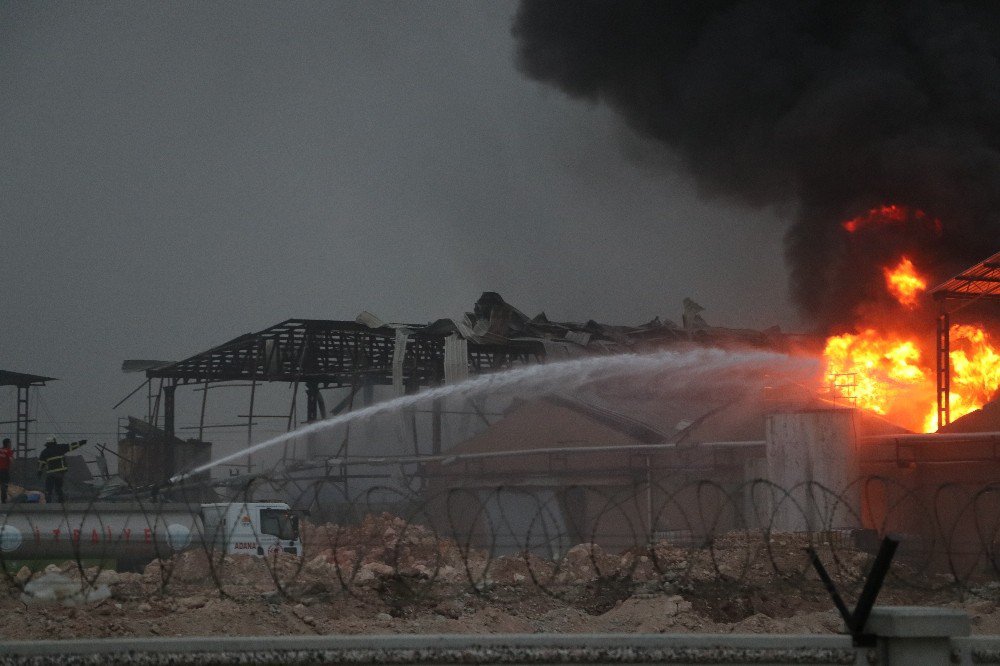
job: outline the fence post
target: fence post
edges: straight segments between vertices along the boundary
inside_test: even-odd
[[[885,606],[873,608],[864,629],[865,633],[876,637],[880,663],[887,666],[946,664],[951,663],[952,648],[951,639],[970,635],[971,625],[968,615],[963,610],[943,608],[907,606]]]

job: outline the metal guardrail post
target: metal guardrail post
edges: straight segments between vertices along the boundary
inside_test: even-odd
[[[891,537],[884,537],[854,611],[849,611],[813,547],[806,548],[812,564],[841,615],[856,647],[875,647],[879,656],[879,663],[888,666],[920,666],[952,663],[952,639],[968,636],[972,628],[968,615],[963,610],[929,607],[874,607],[874,603],[888,573],[899,542]]]
[[[968,636],[971,630],[971,622],[966,612],[958,609],[900,606],[895,607],[877,607],[872,610],[867,622],[867,632],[876,636],[876,644],[880,663],[889,666],[914,666],[952,664],[953,638]]]

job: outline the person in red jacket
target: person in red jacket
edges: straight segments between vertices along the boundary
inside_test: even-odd
[[[11,440],[8,438],[4,438],[0,450],[0,503],[6,503],[8,498],[8,489],[10,478],[10,472],[11,462],[14,456],[14,453],[11,447]]]

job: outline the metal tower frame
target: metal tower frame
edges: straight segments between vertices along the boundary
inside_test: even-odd
[[[17,390],[16,420],[1,422],[7,424],[16,423],[14,452],[16,459],[21,460],[27,459],[31,450],[28,445],[29,427],[34,420],[30,416],[30,391],[32,387],[43,386],[49,381],[55,381],[55,378],[0,370],[0,386],[14,386]]]

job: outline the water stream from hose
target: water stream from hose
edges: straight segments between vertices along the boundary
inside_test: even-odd
[[[523,399],[551,393],[576,390],[611,380],[628,380],[650,382],[677,394],[693,388],[703,391],[762,388],[767,384],[807,384],[814,379],[818,370],[818,362],[814,359],[760,351],[734,351],[711,348],[700,348],[678,351],[664,351],[646,354],[626,354],[592,357],[532,365],[494,373],[480,375],[459,383],[442,386],[387,401],[311,423],[212,461],[170,479],[170,483],[177,483],[199,473],[303,436],[457,395],[472,397],[504,391],[516,391],[516,396]]]

